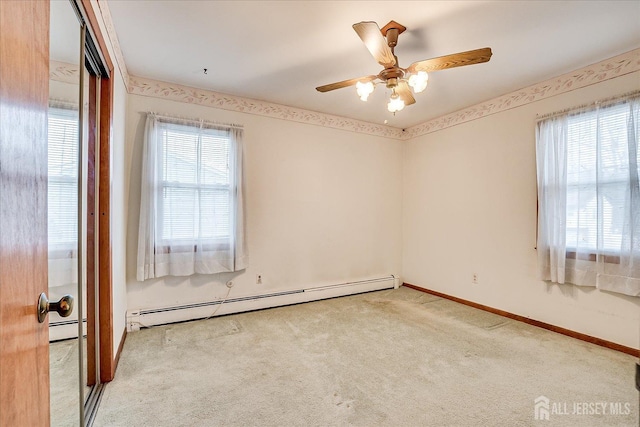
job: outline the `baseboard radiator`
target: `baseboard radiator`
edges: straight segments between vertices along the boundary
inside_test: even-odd
[[[215,316],[230,314],[307,302],[379,290],[398,288],[402,282],[397,276],[391,275],[385,277],[291,290],[253,296],[239,297],[234,298],[230,296],[224,303],[222,299],[211,301],[151,309],[127,310],[127,332],[136,331],[142,328],[210,317],[215,311]]]
[[[49,323],[49,341],[51,342],[74,338],[78,338],[78,319],[72,320],[66,320],[54,321]],[[86,323],[86,319],[83,319],[83,334],[86,335],[87,324]]]

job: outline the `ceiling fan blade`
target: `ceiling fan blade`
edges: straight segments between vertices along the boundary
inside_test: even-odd
[[[442,70],[451,68],[487,62],[491,59],[492,53],[490,48],[485,48],[443,56],[416,62],[414,62],[405,70],[410,73],[414,73],[420,71],[424,71],[428,72]]]
[[[399,81],[395,89],[398,96],[405,102],[405,106],[413,104],[416,102],[410,89],[406,81]]]
[[[356,85],[357,82],[363,82],[363,83],[371,81],[378,77],[374,75],[358,78],[343,81],[329,84],[322,86],[316,88],[317,91],[322,92],[326,92],[350,86]]]
[[[385,38],[382,34],[380,29],[376,23],[371,21],[353,24],[353,27],[358,35],[365,44],[367,48],[378,63],[386,68],[396,65],[396,61],[394,55]]]

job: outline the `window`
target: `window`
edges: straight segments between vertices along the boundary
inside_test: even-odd
[[[197,121],[160,117],[150,113],[147,118],[144,140],[137,278],[142,280],[169,275],[180,276],[235,271],[246,268],[247,257],[245,249],[242,165],[242,129],[235,126],[224,126]]]
[[[166,245],[185,243],[198,239],[212,243],[224,244],[228,243],[231,230],[231,211],[232,197],[229,162],[230,158],[230,139],[228,132],[214,129],[203,129],[166,123],[160,123],[161,140],[161,196],[159,205],[158,240]]]
[[[73,251],[77,250],[78,168],[78,110],[55,108],[51,107],[49,111],[48,120],[48,242],[51,253],[62,251]]]
[[[540,275],[543,280],[589,286],[640,297],[640,188],[639,184],[640,162],[639,135],[640,97],[636,94],[626,98],[607,102],[591,109],[559,115],[539,122],[536,129],[539,213],[538,220],[538,252]]]
[[[622,246],[625,212],[625,199],[629,189],[630,180],[629,167],[629,152],[627,142],[627,123],[629,122],[630,110],[628,104],[620,104],[615,106],[568,117],[567,154],[567,213],[566,244],[569,252],[575,252],[577,248],[581,248],[583,253],[596,254],[599,236],[605,254],[614,255],[619,254]]]

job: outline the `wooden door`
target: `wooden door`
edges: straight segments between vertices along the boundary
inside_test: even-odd
[[[49,377],[48,322],[37,323],[36,304],[39,294],[47,290],[47,124],[49,57],[49,1],[0,0],[0,426],[49,426]]]

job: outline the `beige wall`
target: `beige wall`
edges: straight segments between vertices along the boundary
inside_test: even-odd
[[[112,209],[114,320],[114,348],[120,341],[127,309],[160,307],[211,300],[226,294],[225,281],[234,279],[233,297],[262,294],[284,290],[401,273],[404,281],[632,347],[640,347],[640,299],[573,286],[548,285],[536,279],[535,227],[536,223],[536,193],[534,127],[537,116],[639,88],[640,73],[620,77],[403,142],[327,128],[136,95],[127,94],[119,71],[115,73]],[[248,231],[250,266],[245,273],[182,278],[172,277],[142,282],[135,281],[136,246],[140,193],[141,154],[144,112],[151,110],[173,115],[245,124]],[[255,274],[262,274],[264,285],[255,285]],[[479,284],[471,284],[473,272],[478,274]],[[91,3],[100,16],[96,2]]]
[[[125,144],[126,108],[128,95],[121,75],[116,71],[113,76],[114,80],[113,135],[111,147],[112,164],[111,201],[111,225],[112,259],[113,309],[113,328],[114,338],[113,343],[115,355],[124,333],[127,306],[126,283],[126,243],[127,221],[127,200],[128,194],[125,179],[126,173]]]
[[[415,138],[405,143],[403,162],[403,278],[406,282],[635,348],[640,347],[640,299],[568,285],[549,285],[536,279],[536,199],[535,128],[536,114],[545,114],[620,94],[639,88],[640,72],[597,84]],[[472,275],[478,273],[478,284],[472,284]]]
[[[399,274],[401,267],[401,179],[402,145],[400,141],[242,113],[130,94],[128,100],[126,149],[128,197],[127,253],[127,284],[128,306],[131,310],[164,307],[196,302],[211,301],[226,294],[225,281],[232,279],[235,284],[229,297],[251,296],[306,287]],[[171,277],[139,282],[135,279],[139,214],[141,161],[145,115],[147,111],[208,120],[243,124],[245,131],[246,202],[249,267],[245,272],[207,276]],[[263,285],[256,284],[256,274],[262,275]]]
[[[630,91],[637,87],[638,72],[402,142],[315,126],[136,95],[128,95],[125,165],[127,198],[126,303],[130,309],[155,308],[217,299],[226,295],[225,281],[233,279],[236,284],[230,297],[248,296],[401,273],[404,281],[631,347],[639,347],[640,300],[584,287],[549,285],[536,279],[536,184],[534,130],[536,116]],[[250,266],[247,272],[209,276],[173,277],[139,282],[135,280],[137,229],[139,211],[142,138],[145,111],[245,124],[247,201]],[[264,285],[255,285],[255,274],[262,274]],[[479,284],[472,284],[472,274],[478,274]]]

